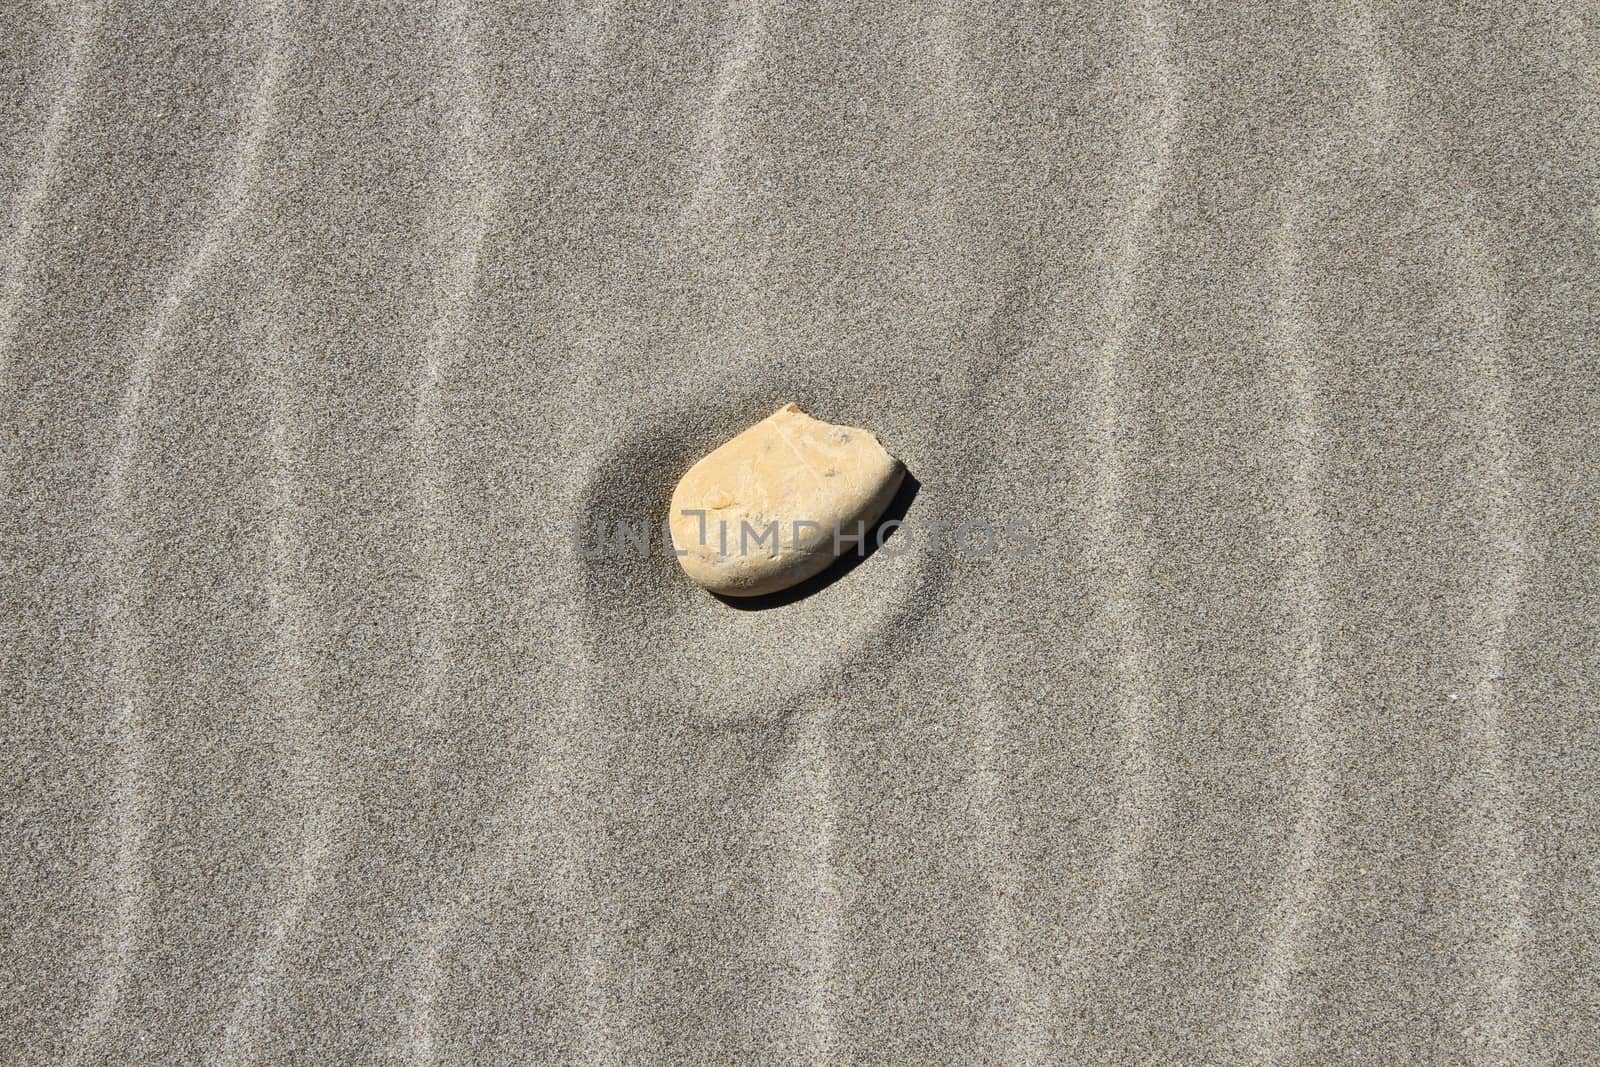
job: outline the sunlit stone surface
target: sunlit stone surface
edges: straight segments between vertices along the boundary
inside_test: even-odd
[[[763,595],[790,587],[822,571],[841,554],[855,551],[855,535],[870,531],[897,492],[906,469],[886,451],[870,431],[815,420],[792,403],[738,435],[696,463],[683,477],[673,493],[669,526],[680,563],[691,578],[714,593],[735,597]]]

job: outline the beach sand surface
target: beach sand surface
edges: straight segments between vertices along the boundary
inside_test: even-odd
[[[1157,0],[1044,3],[345,3],[281,0],[176,5],[59,0],[4,5],[0,26],[0,1061],[9,1065],[646,1064],[1592,1064],[1600,1061],[1600,729],[1596,423],[1600,421],[1600,25],[1586,4],[1189,6]],[[706,595],[659,547],[671,487],[695,459],[789,401],[822,420],[872,429],[916,480],[887,548],[801,597],[749,611]],[[582,529],[625,521],[658,524],[650,554],[589,551]]]

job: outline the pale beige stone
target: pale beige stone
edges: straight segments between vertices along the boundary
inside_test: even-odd
[[[791,403],[705,456],[682,477],[673,494],[668,528],[685,573],[708,590],[726,596],[755,596],[783,590],[821,572],[842,553],[855,552],[854,536],[863,529],[868,536],[901,485],[906,469],[883,448],[874,434],[859,428],[834,425],[811,417]]]

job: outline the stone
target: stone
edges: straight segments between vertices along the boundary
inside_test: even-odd
[[[826,569],[840,554],[857,551],[900,488],[906,470],[868,430],[819,421],[790,404],[737,435],[694,464],[677,485],[672,497],[668,525],[675,553],[688,576],[713,593],[730,597],[758,596],[786,589]]]

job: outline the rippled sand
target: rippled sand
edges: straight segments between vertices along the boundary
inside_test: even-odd
[[[1206,9],[1170,4],[566,5],[122,4],[58,1],[0,15],[0,687],[6,733],[0,751],[0,1061],[9,1064],[1580,1064],[1600,1061],[1595,834],[1600,821],[1596,486],[1600,382],[1600,100],[1594,20],[1577,5]],[[823,419],[873,428],[920,483],[896,546],[792,604],[739,611],[688,584],[670,558],[586,554],[579,524],[662,519],[672,484],[693,459],[790,399]],[[935,524],[1028,522],[1038,544],[1011,557],[959,550]]]

